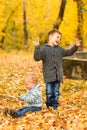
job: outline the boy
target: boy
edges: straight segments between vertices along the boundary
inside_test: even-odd
[[[9,115],[13,117],[13,118],[18,117],[24,116],[26,112],[30,112],[28,111],[34,112],[38,111],[42,109],[42,96],[40,88],[40,86],[41,85],[37,84],[37,76],[35,74],[31,73],[30,74],[26,76],[25,81],[26,87],[28,90],[28,92],[26,94],[22,95],[19,96],[19,99],[28,103],[28,106],[26,106],[17,110],[16,111],[7,109],[5,112],[5,115],[9,114]]]
[[[48,106],[55,108],[53,109],[57,109],[58,107],[58,99],[59,95],[60,83],[63,79],[63,75],[62,60],[64,56],[71,56],[76,50],[77,52],[78,47],[80,46],[80,42],[82,41],[78,40],[77,40],[75,45],[70,49],[66,50],[63,48],[59,46],[59,45],[62,35],[58,30],[54,29],[55,30],[51,30],[48,34],[48,44],[46,44],[41,47],[40,48],[39,43],[36,42],[35,44],[34,57],[35,60],[38,61],[42,60],[43,66],[43,73],[44,79],[46,83],[46,105],[48,109],[50,107]]]

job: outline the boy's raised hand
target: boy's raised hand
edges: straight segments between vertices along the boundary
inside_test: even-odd
[[[36,46],[40,45],[39,42],[40,41],[34,41],[34,45]]]
[[[81,40],[78,38],[76,38],[76,46],[80,46],[81,44]]]

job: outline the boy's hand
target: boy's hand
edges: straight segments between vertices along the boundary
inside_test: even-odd
[[[34,41],[34,45],[37,46],[39,45],[39,41]]]
[[[77,38],[76,39],[76,46],[80,46],[81,44],[81,40]]]
[[[20,100],[21,100],[19,95],[18,98]]]
[[[21,95],[19,93],[18,98],[20,101],[21,99]]]

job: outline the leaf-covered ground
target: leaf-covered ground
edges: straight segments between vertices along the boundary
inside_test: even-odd
[[[21,52],[23,53],[19,53],[13,54],[15,53],[8,54],[4,53],[0,54],[0,130],[87,130],[87,81],[82,80],[78,81],[76,80],[72,80],[65,78],[63,84],[61,84],[60,92],[61,94],[59,98],[59,105],[58,110],[53,110],[52,108],[48,109],[46,108],[45,101],[45,85],[43,79],[42,71],[41,62],[35,62],[33,59],[32,54]],[[18,100],[17,96],[19,95],[17,94],[21,94],[25,93],[25,86],[23,81],[24,77],[29,71],[34,71],[36,72],[38,76],[39,82],[41,84],[41,88],[43,97],[43,110],[36,113],[26,113],[26,116],[19,118],[12,118],[9,116],[5,116],[3,113],[6,108],[17,109],[27,104]]]

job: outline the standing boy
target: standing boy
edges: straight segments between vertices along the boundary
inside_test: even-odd
[[[37,62],[38,61],[42,60],[43,64],[43,73],[44,79],[46,83],[46,105],[48,109],[49,107],[49,106],[54,108],[55,109],[59,108],[58,107],[58,101],[60,85],[61,80],[63,80],[63,75],[62,60],[64,56],[70,56],[75,52],[76,52],[78,48],[80,45],[80,40],[77,40],[75,45],[70,49],[66,50],[60,46],[59,45],[62,35],[58,30],[54,29],[55,30],[51,30],[48,34],[48,44],[46,44],[41,47],[40,48],[39,43],[35,43],[34,58]]]
[[[7,109],[4,113],[5,113],[5,115],[9,114],[9,115],[13,117],[13,118],[18,117],[24,116],[26,113],[26,112],[30,112],[28,111],[33,112],[40,111],[42,108],[42,96],[40,88],[40,86],[41,85],[37,84],[37,77],[34,73],[30,73],[30,74],[26,76],[25,81],[26,87],[28,90],[28,92],[26,94],[22,95],[19,96],[19,99],[28,103],[28,105],[21,108],[17,110],[16,111]]]

